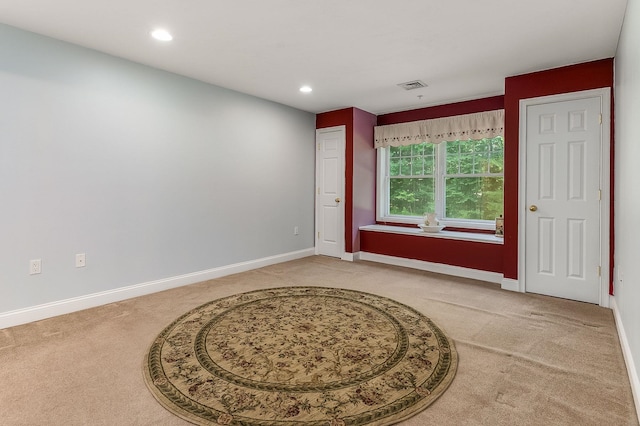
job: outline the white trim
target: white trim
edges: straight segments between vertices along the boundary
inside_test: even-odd
[[[499,273],[485,271],[443,264],[429,262],[420,260],[410,259],[365,252],[360,252],[360,260],[369,261],[404,267],[443,274],[499,284],[503,281],[503,275]]]
[[[526,209],[526,111],[528,106],[598,97],[601,101],[602,124],[601,129],[600,187],[601,191],[600,216],[600,239],[601,243],[600,252],[601,272],[599,305],[603,307],[609,307],[610,234],[609,230],[610,216],[610,164],[611,142],[610,137],[611,121],[611,88],[603,88],[520,100],[519,111],[519,164],[518,173],[519,177],[518,198],[518,248],[519,252],[518,271],[519,288],[526,292],[526,262],[525,237],[526,231],[524,214]]]
[[[617,305],[616,298],[610,295],[610,305],[613,312],[616,326],[621,346],[624,359],[626,365],[633,396],[639,423],[640,423],[640,379],[633,358],[632,353]]]
[[[319,135],[332,132],[341,132],[342,151],[341,152],[342,157],[340,162],[341,166],[340,176],[342,176],[341,185],[341,195],[342,201],[340,204],[340,212],[337,225],[338,244],[341,245],[340,249],[340,259],[344,257],[346,252],[345,223],[346,214],[345,210],[346,180],[346,125],[344,125],[316,129],[316,136],[315,143],[317,148],[319,147]],[[320,216],[318,213],[318,192],[319,184],[322,178],[321,173],[321,167],[319,167],[319,162],[318,149],[316,151],[316,158],[315,162],[316,172],[314,192],[315,208],[315,227],[314,231],[315,253],[317,255],[321,254],[318,247],[318,237]]]
[[[103,305],[174,288],[192,284],[225,276],[314,255],[314,248],[307,249],[224,266],[211,269],[124,287],[73,298],[6,312],[0,313],[0,329],[14,326]]]
[[[501,288],[504,290],[512,291],[517,292],[525,292],[523,291],[525,290],[520,288],[520,284],[518,280],[511,279],[507,278],[503,278],[501,282]]]
[[[353,262],[354,260],[354,255],[355,254],[346,252],[342,254],[341,260]]]
[[[376,225],[366,225],[359,228],[360,231],[367,231],[410,235],[431,238],[438,238],[487,243],[494,244],[504,244],[504,238],[498,237],[493,234],[467,232],[451,231],[445,230],[435,233],[424,232],[420,229],[418,227],[412,228],[400,226],[382,225],[374,224]]]

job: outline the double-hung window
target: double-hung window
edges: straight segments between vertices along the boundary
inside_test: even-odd
[[[476,229],[494,229],[496,217],[503,213],[503,192],[504,138],[496,132],[466,132],[447,132],[445,136],[454,136],[450,139],[440,139],[435,143],[427,141],[408,143],[416,139],[427,139],[423,136],[407,138],[400,143],[378,146],[378,171],[377,220],[383,222],[408,223],[420,223],[426,213],[435,212],[446,226]],[[461,134],[465,136],[469,135],[492,136],[488,137],[455,138]],[[377,135],[377,142],[383,138]]]

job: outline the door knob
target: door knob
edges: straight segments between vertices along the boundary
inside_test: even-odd
[[[536,205],[531,205],[529,208],[530,211],[533,212],[537,211],[537,209],[538,209]]]
[[[338,203],[341,201],[339,197],[337,197],[336,199],[335,197],[335,202]]]

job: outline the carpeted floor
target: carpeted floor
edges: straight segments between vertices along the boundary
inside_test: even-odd
[[[166,325],[184,313],[208,301],[242,292],[283,286],[317,286],[346,288],[385,296],[417,309],[433,320],[455,343],[459,358],[457,374],[448,390],[425,410],[401,424],[406,425],[638,425],[627,375],[611,311],[592,305],[535,295],[503,291],[496,285],[365,262],[352,263],[321,257],[312,257],[155,294],[0,331],[0,425],[184,425],[188,423],[170,413],[155,400],[144,384],[142,364],[150,345]]]

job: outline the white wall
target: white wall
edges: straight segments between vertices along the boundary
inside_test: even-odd
[[[0,24],[0,313],[252,260],[313,248],[315,115],[9,27]],[[28,275],[29,259],[42,258],[42,274]],[[87,268],[75,269],[75,253],[86,253]],[[297,224],[301,235],[292,235]]]
[[[628,354],[636,368],[635,377],[636,405],[640,411],[637,369],[640,365],[640,184],[640,144],[638,120],[640,116],[640,0],[629,0],[615,62],[615,230],[615,303],[628,344]]]

